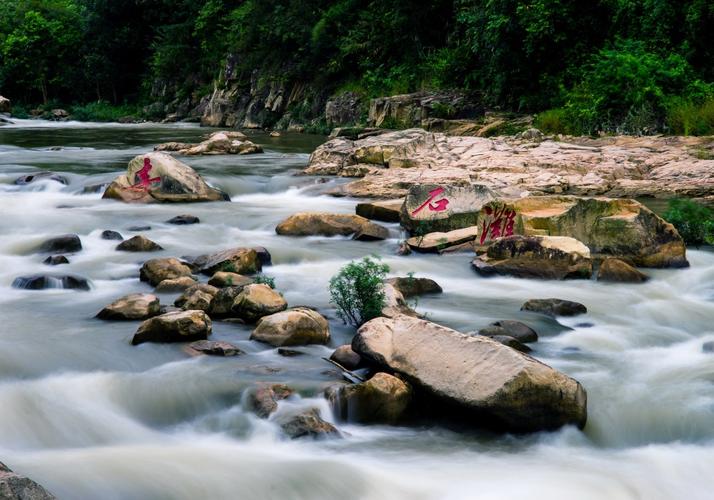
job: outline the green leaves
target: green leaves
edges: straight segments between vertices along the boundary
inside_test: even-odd
[[[687,245],[692,245],[697,247],[703,244],[714,245],[714,211],[693,201],[684,199],[674,199],[669,201],[668,206],[668,210],[663,214],[663,218],[675,226]]]
[[[343,267],[330,281],[329,290],[330,288],[331,301],[337,308],[337,313],[343,321],[357,327],[369,320],[379,316],[385,305],[385,296],[383,288],[383,281],[389,271],[389,267],[366,256],[361,262],[351,262]]]

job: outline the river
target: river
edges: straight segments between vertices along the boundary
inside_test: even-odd
[[[480,278],[469,269],[469,257],[463,254],[395,256],[400,236],[398,225],[389,225],[392,237],[384,242],[355,242],[343,237],[278,237],[273,230],[280,220],[300,210],[353,213],[356,200],[319,194],[338,181],[294,176],[323,137],[293,134],[252,136],[267,152],[261,155],[181,158],[232,197],[232,202],[188,205],[129,205],[101,199],[101,193],[83,193],[84,186],[107,182],[124,170],[129,159],[160,142],[197,140],[206,130],[193,125],[108,125],[19,121],[0,130],[0,461],[37,481],[61,499],[512,499],[589,500],[712,499],[714,492],[714,353],[704,353],[701,344],[714,339],[714,252],[690,249],[688,270],[647,270],[653,279],[638,285]],[[414,427],[367,426],[335,422],[320,393],[339,377],[323,358],[355,333],[340,323],[329,303],[328,280],[347,261],[371,254],[381,255],[394,274],[433,278],[445,289],[442,295],[419,298],[417,308],[432,320],[462,331],[476,330],[498,319],[519,319],[534,327],[541,334],[533,355],[582,382],[588,393],[589,420],[586,428],[518,436],[448,429],[438,425]],[[189,357],[178,344],[129,344],[138,322],[105,322],[92,318],[103,306],[124,294],[152,290],[137,279],[140,263],[147,255],[114,251],[115,242],[99,238],[103,229],[117,230],[127,237],[136,225],[151,225],[144,234],[166,249],[152,256],[195,255],[238,246],[265,246],[272,254],[274,265],[265,269],[290,304],[314,306],[331,319],[332,345],[297,348],[308,355],[284,358],[269,346],[248,340],[250,327],[215,320],[212,339],[232,341],[248,354],[231,358]],[[273,420],[261,420],[246,409],[244,393],[257,381],[285,382],[298,390],[300,397],[281,403],[280,413],[296,406],[315,406],[344,433],[343,439],[287,441]],[[10,288],[17,275],[61,271],[90,278],[91,291],[56,290],[31,291]],[[583,302],[589,314],[560,323],[518,310],[526,299],[557,297]],[[50,269],[32,249],[44,239],[65,233],[78,233],[85,248],[66,265]],[[58,172],[70,179],[66,186],[50,180],[16,187],[14,178],[40,169]],[[177,227],[163,221],[186,212],[200,217],[201,224]],[[178,294],[161,294],[162,304],[171,304]]]

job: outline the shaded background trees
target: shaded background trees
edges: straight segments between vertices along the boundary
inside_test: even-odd
[[[464,88],[480,92],[488,106],[527,112],[555,109],[544,116],[543,126],[582,132],[638,127],[641,121],[656,130],[674,122],[670,115],[692,115],[687,109],[700,109],[714,98],[714,45],[710,41],[714,26],[714,2],[707,0],[410,0],[0,0],[0,91],[18,100],[34,104],[54,99],[63,102],[108,101],[115,104],[147,102],[206,93],[231,59],[234,79],[248,86],[256,69],[263,78],[301,81],[332,93],[350,89],[370,97],[425,89]],[[702,124],[679,123],[691,133]]]

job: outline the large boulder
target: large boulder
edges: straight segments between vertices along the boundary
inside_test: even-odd
[[[263,151],[262,147],[248,140],[246,136],[238,131],[218,131],[212,133],[207,139],[198,144],[191,144],[172,142],[161,144],[154,147],[154,151],[174,151],[183,155],[213,155],[236,154],[240,155],[262,153]]]
[[[637,201],[628,199],[586,198],[567,196],[541,196],[509,200],[501,199],[485,206],[479,223],[483,230],[477,243],[484,244],[501,237],[513,234],[563,236],[575,238],[590,248],[593,257],[605,257],[612,256],[624,259],[642,267],[687,267],[685,244],[675,228]]]
[[[177,259],[173,258],[166,258],[150,259],[143,264],[140,270],[140,280],[148,282],[153,286],[158,286],[163,280],[172,280],[183,277],[190,277],[192,273],[191,268],[186,265]]]
[[[174,202],[179,203],[190,202],[229,201],[229,196],[217,189],[210,187],[195,170],[167,154],[163,153],[150,153],[136,157],[129,162],[126,174],[117,177],[107,188],[102,198],[115,199],[126,202],[144,203],[165,202]]]
[[[210,319],[204,311],[188,310],[189,311],[171,312],[148,319],[139,326],[132,340],[133,346],[146,342],[186,342],[200,340],[205,340],[212,330],[212,324]]]
[[[252,284],[244,287],[235,299],[231,311],[237,317],[249,322],[254,322],[263,317],[283,311],[287,308],[287,303],[281,294],[264,284]]]
[[[569,423],[583,428],[587,419],[586,393],[579,382],[528,356],[483,336],[468,336],[431,322],[405,316],[391,318],[377,318],[368,322],[360,328],[352,343],[353,349],[379,366],[402,375],[427,395],[442,401],[449,407],[459,409],[463,417],[472,418],[475,425],[495,427],[511,431],[534,431],[558,428]]]
[[[139,252],[150,252],[163,250],[163,247],[142,235],[138,235],[123,241],[114,248],[118,251]]]
[[[26,477],[19,475],[0,462],[0,497],[4,500],[52,500],[57,498],[39,484]],[[0,96],[0,105],[2,101]]]
[[[327,321],[322,315],[311,309],[301,307],[287,310],[262,317],[258,322],[257,326],[251,335],[250,339],[267,343],[274,346],[292,346],[312,344],[326,344],[330,339],[329,326]]]
[[[411,186],[401,209],[401,223],[408,231],[417,236],[421,236],[435,232],[446,232],[478,225],[480,212],[486,204],[496,198],[496,194],[488,188],[479,184],[464,186],[428,184]]]
[[[328,389],[326,394],[332,405],[336,415],[341,419],[363,423],[375,423],[394,424],[403,418],[412,398],[412,388],[405,382],[394,376],[381,372],[376,374],[366,382],[350,385],[346,385]]]
[[[649,277],[627,263],[617,258],[607,258],[600,265],[597,276],[597,280],[601,281],[623,283],[641,283],[647,281]]]
[[[479,274],[483,276],[506,275],[524,278],[559,279],[588,279],[592,276],[593,268],[589,249],[580,242],[572,238],[564,237],[536,236],[531,237],[519,236],[512,236],[496,240],[489,245],[486,253],[473,260],[472,267]]]
[[[211,254],[207,254],[199,256],[191,260],[191,265],[203,274],[211,276],[220,271],[229,272],[240,274],[252,274],[262,270],[262,263],[257,251],[251,248],[245,248],[241,247],[226,250]]]
[[[82,244],[78,235],[74,234],[65,234],[65,235],[54,237],[45,241],[38,247],[37,252],[40,253],[70,253],[82,250]]]
[[[105,307],[97,314],[97,318],[108,320],[143,320],[160,314],[160,303],[159,298],[152,294],[135,293],[127,295],[118,299]]]
[[[386,239],[389,233],[387,229],[357,215],[347,214],[335,214],[316,212],[303,212],[292,215],[280,223],[276,228],[276,233],[280,235],[299,236],[313,236],[317,235],[324,236],[346,236],[358,234],[366,234],[371,235],[371,239]]]

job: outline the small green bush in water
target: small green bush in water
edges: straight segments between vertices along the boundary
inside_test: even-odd
[[[253,279],[255,284],[263,284],[267,285],[274,290],[275,286],[275,281],[274,277],[262,274],[257,274]]]
[[[668,209],[663,215],[664,219],[673,224],[684,240],[687,245],[691,245],[698,246],[704,244],[709,244],[714,245],[714,211],[704,206],[690,200],[678,199],[669,200]]]
[[[338,315],[345,323],[349,323],[357,327],[370,320],[379,316],[385,305],[385,294],[383,288],[383,281],[389,271],[389,267],[366,256],[362,261],[357,262],[353,261],[343,267],[330,281],[329,290],[330,288],[331,301],[337,308]]]

